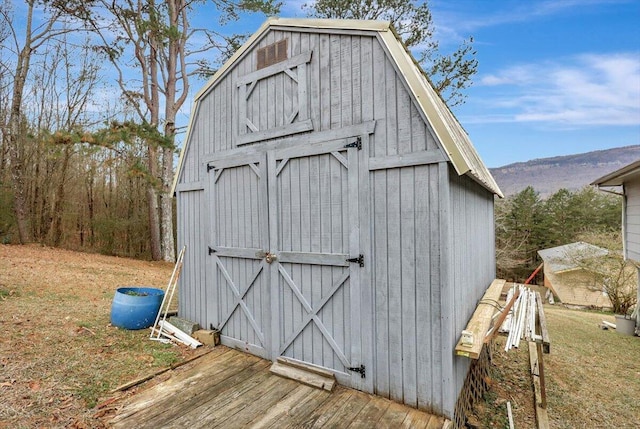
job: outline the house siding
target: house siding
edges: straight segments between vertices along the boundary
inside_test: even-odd
[[[625,183],[625,219],[623,220],[625,228],[626,257],[640,264],[640,179],[636,179]]]

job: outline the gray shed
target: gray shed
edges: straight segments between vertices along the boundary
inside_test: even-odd
[[[601,188],[614,187],[621,187],[623,198],[623,210],[622,229],[624,253],[626,259],[632,262],[638,268],[638,296],[636,308],[640,307],[640,159],[594,181],[592,184]],[[640,330],[640,311],[636,312],[636,327]]]
[[[178,214],[178,244],[188,246],[180,289],[179,314],[204,326],[220,329],[222,343],[273,360],[282,355],[332,370],[341,384],[381,395],[418,408],[451,417],[470,365],[468,358],[454,357],[454,345],[495,274],[493,203],[500,190],[474,149],[467,135],[386,22],[333,20],[269,19],[197,93],[174,185]]]

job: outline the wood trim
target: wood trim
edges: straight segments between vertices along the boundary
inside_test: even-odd
[[[266,252],[262,249],[244,248],[236,248],[215,246],[211,246],[211,249],[213,249],[218,257],[231,257],[235,258],[256,259],[261,259],[264,257],[260,254]]]
[[[350,263],[345,260],[350,257],[349,255],[343,254],[333,254],[305,252],[280,252],[277,256],[279,262],[284,263],[310,264],[315,265],[345,266],[349,266]]]
[[[372,171],[382,169],[388,169],[402,167],[412,166],[433,164],[447,161],[447,160],[440,150],[429,150],[431,151],[426,151],[403,154],[393,155],[382,157],[370,158],[369,163],[369,170]]]
[[[269,77],[282,72],[287,69],[290,69],[306,63],[310,62],[312,55],[312,51],[309,51],[293,57],[287,60],[250,73],[241,77],[239,77],[236,83],[238,87]]]
[[[301,133],[313,130],[313,122],[309,119],[304,121],[291,124],[281,127],[269,129],[268,130],[238,135],[237,145],[239,146],[258,141],[272,139],[289,135]]]
[[[318,143],[352,137],[369,135],[374,133],[376,121],[369,121],[363,123],[326,131],[317,131],[299,136],[282,136],[283,138],[276,140],[265,142],[259,145],[254,145],[217,152],[204,157],[210,161],[214,159],[224,159],[230,157],[236,157],[251,156],[269,150],[279,150],[286,149],[302,145],[310,145]]]
[[[204,190],[204,182],[202,181],[198,181],[196,182],[192,182],[180,183],[175,186],[175,192],[183,192],[200,191]]]

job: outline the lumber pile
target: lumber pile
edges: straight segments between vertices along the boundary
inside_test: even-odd
[[[516,298],[513,304],[499,329],[500,332],[508,334],[505,346],[505,351],[519,347],[521,341],[544,343],[545,353],[549,353],[549,341],[541,298],[540,294],[521,284],[515,284],[507,293],[507,302],[510,302],[515,296]],[[540,326],[540,333],[536,332],[536,326]]]

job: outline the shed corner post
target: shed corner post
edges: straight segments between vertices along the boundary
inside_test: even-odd
[[[455,323],[454,313],[455,311],[452,275],[452,246],[453,234],[450,219],[452,215],[451,208],[449,171],[449,165],[448,161],[438,162],[438,174],[440,197],[441,204],[440,209],[439,224],[440,234],[438,238],[440,243],[440,264],[441,298],[440,306],[441,316],[442,356],[442,411],[446,417],[453,419],[457,397],[454,386],[454,351],[456,342]]]

